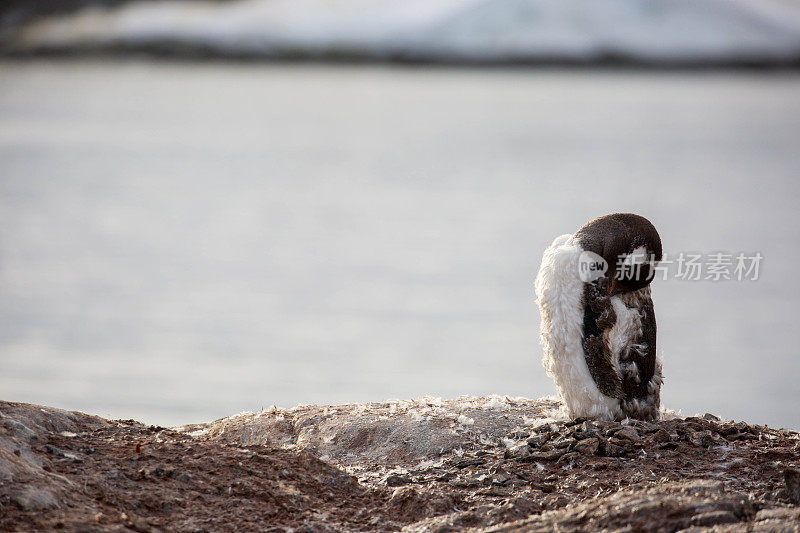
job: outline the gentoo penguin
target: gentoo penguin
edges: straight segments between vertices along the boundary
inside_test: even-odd
[[[588,222],[574,234],[558,236],[545,251],[535,286],[541,317],[541,341],[543,348],[543,362],[548,374],[554,379],[569,416],[615,420],[630,418],[653,420],[658,419],[662,378],[661,362],[656,358],[656,323],[650,288],[656,265],[662,256],[661,240],[654,226],[645,218],[635,214],[618,213],[603,216]]]

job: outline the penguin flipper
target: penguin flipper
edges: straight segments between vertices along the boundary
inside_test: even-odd
[[[592,378],[600,391],[606,396],[622,400],[626,398],[623,386],[623,382],[619,367],[604,336],[606,330],[612,328],[617,319],[610,297],[603,295],[595,284],[585,284],[583,301],[584,309],[583,334],[583,347],[586,363]]]
[[[659,415],[660,399],[660,388],[662,381],[661,367],[657,359],[656,350],[656,322],[654,309],[649,286],[632,294],[631,304],[638,310],[641,324],[640,333],[631,346],[625,353],[620,354],[620,366],[623,370],[623,391],[625,395],[625,399],[622,403],[623,412],[628,416],[644,419],[657,419]]]
[[[637,304],[641,323],[641,333],[632,345],[631,349],[627,353],[621,354],[620,365],[635,363],[637,372],[629,377],[623,371],[623,389],[625,393],[626,399],[645,399],[648,395],[648,385],[655,376],[657,363],[656,358],[656,323],[653,303],[648,290],[646,294],[637,294],[638,298]]]

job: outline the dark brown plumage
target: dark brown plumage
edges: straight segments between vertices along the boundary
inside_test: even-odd
[[[639,215],[628,213],[615,213],[596,218],[582,226],[575,234],[575,239],[584,250],[593,252],[603,257],[613,274],[600,281],[600,288],[604,287],[603,283],[611,283],[611,293],[615,294],[637,290],[649,285],[655,274],[649,264],[643,264],[634,278],[619,276],[618,259],[631,253],[639,247],[644,247],[647,251],[648,256],[652,254],[655,264],[662,259],[662,244],[658,232],[649,220]]]
[[[646,218],[633,214],[611,214],[596,219],[583,226],[575,235],[576,240],[584,250],[593,252],[603,257],[609,267],[605,275],[594,281],[585,283],[583,297],[584,314],[583,329],[583,345],[586,362],[593,380],[604,395],[619,399],[623,413],[632,418],[653,419],[658,417],[661,375],[656,356],[656,320],[649,285],[655,275],[654,266],[662,257],[661,240],[655,228]],[[612,344],[613,329],[619,318],[614,308],[613,298],[618,298],[625,307],[620,309],[632,318],[634,332],[616,352]],[[641,264],[639,269],[622,273],[618,267],[619,259],[631,254],[640,247],[644,248],[647,256],[654,261]]]

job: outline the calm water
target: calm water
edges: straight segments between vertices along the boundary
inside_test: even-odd
[[[634,211],[648,216],[659,229],[667,252],[762,252],[761,278],[754,282],[655,281],[654,292],[666,376],[664,405],[688,414],[707,411],[754,422],[800,427],[800,402],[796,267],[800,262],[800,75],[747,73],[688,74],[268,66],[264,65],[0,62],[0,397],[164,424],[200,421],[267,406],[493,393],[539,397],[556,390],[542,368],[532,284],[544,247],[558,234],[570,232],[590,218],[613,211]]]

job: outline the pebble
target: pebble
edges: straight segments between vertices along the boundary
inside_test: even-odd
[[[507,450],[506,454],[508,458],[520,459],[524,459],[528,457],[532,454],[531,448],[526,444],[519,444],[508,450]]]
[[[554,461],[560,458],[566,452],[566,448],[562,448],[560,449],[554,449],[548,452],[532,452],[530,456],[525,461]]]
[[[784,479],[787,496],[790,502],[794,504],[800,504],[800,470],[792,468],[787,468],[784,472]]]
[[[531,437],[527,439],[527,445],[530,447],[534,448],[538,448],[542,446],[546,441],[541,437],[543,436],[531,436]]]
[[[640,434],[643,433],[648,434],[653,433],[659,429],[658,425],[654,423],[646,421],[633,421],[634,426]]]
[[[691,520],[692,525],[702,527],[709,527],[720,524],[731,524],[738,521],[736,517],[729,511],[712,511],[693,516]]]
[[[599,432],[599,428],[596,424],[589,421],[584,421],[581,425],[576,428],[572,435],[576,439],[581,440],[597,436]]]
[[[497,486],[504,486],[509,483],[511,479],[509,475],[502,473],[504,474],[499,474],[492,478],[492,485]]]
[[[556,461],[558,464],[562,464],[567,463],[571,464],[575,462],[581,454],[575,451],[565,453]]]
[[[537,482],[531,482],[530,487],[535,490],[539,490],[544,493],[550,493],[554,492],[556,488],[553,484]]]
[[[626,439],[633,442],[640,442],[641,438],[638,432],[633,427],[627,426],[615,432],[615,436],[621,439]]]
[[[788,520],[800,521],[800,509],[784,508],[774,508],[770,509],[762,509],[756,514],[755,521],[760,522],[785,519]]]
[[[131,513],[130,515],[122,513],[120,517],[126,527],[140,533],[149,533],[157,531],[157,529],[152,527],[142,518]]]
[[[653,436],[655,442],[660,443],[671,442],[671,436],[669,432],[663,429],[658,429]]]
[[[596,422],[586,420],[588,421],[584,421],[580,426],[579,429],[584,432],[596,432],[599,428],[599,427]]]
[[[66,457],[67,455],[62,449],[52,445],[47,444],[49,445],[45,445],[45,449],[48,453],[57,457]]]
[[[580,441],[575,444],[574,450],[581,453],[585,455],[592,455],[596,454],[599,448],[600,443],[599,439],[595,437],[591,437]]]
[[[605,442],[602,449],[603,455],[610,457],[621,457],[626,455],[627,451],[624,447],[618,445],[610,442]]]
[[[573,438],[574,438],[579,441],[582,440],[594,437],[598,434],[595,432],[586,432],[579,430],[577,430],[572,434]]]
[[[486,463],[486,459],[478,458],[473,459],[465,459],[458,462],[453,466],[460,469],[472,466],[478,466],[482,465]]]
[[[398,474],[392,474],[386,477],[385,482],[387,486],[392,487],[396,487],[411,483],[413,481],[410,477]]]
[[[48,490],[38,488],[31,486],[22,486],[18,491],[10,493],[10,501],[24,511],[39,511],[59,507],[58,501],[55,495]]]
[[[569,437],[561,437],[557,439],[550,442],[551,445],[555,448],[568,448],[576,443],[576,439]]]
[[[703,431],[696,431],[688,433],[688,440],[691,444],[695,446],[707,448],[713,444],[713,439],[710,430],[705,430]]]
[[[633,443],[626,439],[621,438],[614,436],[607,440],[610,443],[617,446],[628,449],[632,447]]]

